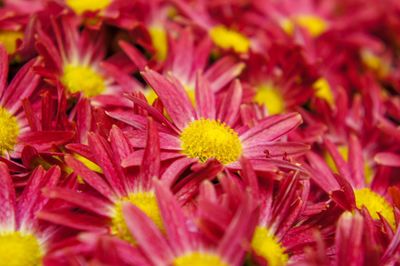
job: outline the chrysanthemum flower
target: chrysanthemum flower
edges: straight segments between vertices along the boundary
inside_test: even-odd
[[[220,178],[221,187],[223,192],[219,195],[211,183],[204,183],[197,201],[198,205],[197,216],[202,228],[212,228],[208,234],[211,239],[217,239],[225,229],[227,225],[226,222],[230,221],[232,213],[242,201],[247,189],[251,189],[251,194],[255,201],[259,204],[260,210],[260,215],[256,222],[256,226],[251,243],[251,260],[259,265],[265,264],[278,266],[296,262],[301,255],[297,254],[299,250],[303,250],[306,245],[309,244],[307,240],[295,237],[295,235],[305,235],[311,231],[311,226],[296,226],[302,216],[308,200],[309,192],[309,180],[301,180],[301,174],[295,173],[267,176],[260,176],[255,173],[249,161],[242,157],[241,162],[242,168],[240,176],[241,181],[235,180],[239,177],[233,176],[229,176]],[[279,179],[279,181],[273,179]]]
[[[209,36],[215,45],[222,50],[231,50],[238,54],[246,54],[250,51],[251,47],[251,39],[246,35],[238,29],[233,28],[221,22],[214,19],[208,14],[203,2],[198,1],[192,5],[184,1],[178,0],[173,0],[173,2],[179,10],[191,20],[191,23],[195,23],[199,27],[205,31]]]
[[[249,193],[242,202],[235,213],[231,221],[227,226],[223,236],[217,244],[211,244],[202,237],[202,232],[185,216],[183,211],[176,200],[168,189],[159,182],[156,186],[156,193],[158,196],[162,220],[165,228],[166,237],[146,214],[134,205],[124,203],[123,210],[129,230],[137,241],[138,246],[148,260],[150,265],[161,265],[165,264],[178,266],[183,265],[214,265],[218,266],[239,265],[243,262],[247,246],[250,241],[250,236],[254,228],[254,218],[256,218],[257,212]]]
[[[21,143],[29,132],[29,128],[25,113],[23,111],[22,99],[30,97],[36,88],[39,82],[39,76],[35,75],[32,68],[36,60],[32,60],[23,66],[8,85],[6,84],[8,75],[8,55],[4,48],[0,45],[0,110],[0,153],[4,156],[17,156],[22,148]]]
[[[66,210],[59,212],[52,210],[44,211],[39,214],[40,218],[59,224],[85,231],[92,231],[112,234],[126,241],[135,242],[129,233],[122,211],[123,203],[130,202],[142,210],[162,229],[163,225],[160,215],[159,209],[152,185],[152,178],[158,176],[159,166],[158,136],[154,124],[149,123],[148,136],[140,173],[134,173],[124,170],[120,165],[122,159],[132,152],[132,148],[120,130],[115,125],[110,133],[110,144],[98,134],[89,134],[89,147],[84,145],[76,144],[68,147],[88,158],[83,162],[69,155],[65,156],[66,163],[94,192],[88,191],[84,193],[64,188],[55,188],[45,191],[46,195],[51,198],[61,199],[90,212],[91,213],[74,214]]]
[[[246,68],[244,72],[245,80],[250,82],[251,90],[248,96],[245,91],[245,96],[250,102],[254,102],[266,108],[271,115],[283,113],[295,109],[310,99],[314,92],[313,87],[316,80],[316,74],[313,68],[305,59],[302,55],[302,48],[293,44],[284,45],[273,43],[269,49],[267,55],[250,55]]]
[[[349,146],[348,162],[340,155],[339,151],[331,142],[327,141],[326,146],[337,168],[339,175],[333,174],[327,164],[318,156],[314,153],[308,153],[307,157],[311,167],[311,178],[325,191],[330,194],[333,199],[338,205],[347,210],[351,210],[355,208],[360,209],[364,207],[368,210],[372,218],[376,220],[380,220],[390,225],[394,230],[396,227],[396,221],[393,207],[387,197],[388,181],[384,173],[377,172],[370,181],[366,177],[363,155],[361,146],[358,140],[355,136],[351,136]]]
[[[33,172],[27,185],[21,195],[17,197],[12,181],[7,168],[3,163],[0,163],[0,200],[1,204],[0,209],[0,260],[2,264],[15,266],[38,265],[42,265],[42,260],[50,246],[52,240],[55,236],[56,231],[56,227],[49,225],[43,227],[35,217],[35,213],[41,209],[49,200],[42,196],[40,190],[44,187],[52,187],[56,185],[60,176],[60,172],[59,168],[55,167],[46,172],[40,167]]]
[[[37,72],[53,84],[61,84],[69,95],[79,95],[85,98],[90,98],[98,104],[105,103],[119,104],[123,106],[125,101],[119,97],[113,97],[113,95],[120,93],[126,88],[118,84],[119,77],[124,76],[125,81],[131,79],[122,72],[116,71],[116,66],[104,62],[105,55],[104,32],[91,31],[86,29],[79,33],[78,28],[79,24],[76,18],[67,16],[63,16],[59,19],[53,20],[51,29],[48,33],[39,27],[37,42],[37,48],[44,60],[44,66],[36,68]]]
[[[174,178],[194,163],[203,163],[210,159],[215,159],[229,169],[240,169],[239,161],[240,156],[245,156],[251,160],[256,169],[271,169],[268,160],[280,159],[298,155],[304,153],[308,147],[300,143],[295,143],[279,141],[283,136],[297,127],[302,122],[300,114],[292,113],[264,118],[253,127],[241,126],[239,122],[240,116],[240,107],[242,100],[242,88],[239,82],[235,81],[223,99],[218,99],[216,95],[211,91],[207,82],[202,76],[198,77],[195,91],[196,99],[196,110],[193,106],[182,85],[172,75],[167,78],[151,70],[147,70],[142,74],[151,87],[155,90],[166,109],[171,121],[161,113],[138,98],[130,97],[132,101],[148,111],[154,118],[160,122],[160,137],[161,157],[173,159],[168,170],[164,173],[163,178]],[[143,148],[144,132],[141,128],[137,130],[128,130],[127,132],[134,147]],[[135,164],[137,155],[133,153],[122,163],[127,166]],[[130,122],[126,119],[120,120],[137,127],[141,123],[140,119],[131,116],[135,121]],[[282,159],[279,164],[290,168],[295,166]]]
[[[245,66],[243,62],[239,62],[233,56],[226,56],[217,60],[210,65],[207,65],[211,47],[210,39],[205,38],[199,42],[195,42],[195,35],[188,29],[183,29],[176,32],[178,37],[169,39],[169,52],[164,64],[162,66],[162,72],[166,74],[171,74],[179,80],[188,94],[191,101],[195,103],[195,91],[196,75],[201,74],[209,81],[211,90],[217,92],[224,88],[234,79],[240,75]],[[152,66],[152,62],[146,62],[145,58],[140,56],[134,47],[125,42],[121,42],[121,47],[129,57],[137,66],[140,70],[144,70],[146,66]],[[151,88],[144,89],[144,94],[151,104],[157,96]]]

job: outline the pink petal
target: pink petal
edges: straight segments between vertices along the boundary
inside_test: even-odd
[[[15,190],[13,185],[12,180],[7,167],[2,161],[0,164],[0,223],[1,227],[5,227],[7,229],[12,230],[16,230],[16,201]]]
[[[127,226],[137,242],[138,242],[141,248],[150,261],[155,265],[162,265],[171,260],[172,256],[172,252],[167,242],[164,238],[162,234],[152,220],[138,208],[134,205],[128,203],[123,205],[123,212]]]
[[[275,140],[288,133],[299,126],[302,122],[302,118],[300,114],[296,113],[290,113],[281,115],[271,116],[264,119],[258,124],[252,128],[243,133],[240,137],[244,146],[257,145],[261,141],[269,142]]]
[[[232,126],[236,121],[239,117],[238,116],[240,108],[241,102],[242,102],[243,90],[241,84],[239,80],[235,80],[232,84],[226,95],[224,97],[222,101],[220,109],[218,111],[218,119],[221,121],[225,122],[227,125]]]
[[[141,185],[143,186],[143,189],[150,189],[153,177],[159,178],[160,174],[160,143],[157,128],[152,118],[148,118],[148,122],[147,137],[146,145],[143,156],[142,164],[140,170]]]
[[[380,152],[382,153],[377,153],[374,158],[374,159],[378,164],[386,166],[396,167],[400,167],[400,155],[390,152]]]
[[[209,82],[201,75],[199,73],[196,77],[196,89],[195,87],[196,101],[199,118],[202,117],[204,118],[215,119],[216,113],[215,105],[216,107],[216,105],[214,93],[211,91]]]
[[[171,118],[174,122],[177,127],[181,130],[191,121],[195,118],[195,112],[186,92],[182,86],[175,80],[171,77],[169,81],[163,76],[152,70],[148,69],[142,73],[143,76],[149,84],[155,91],[163,103],[167,111]]]

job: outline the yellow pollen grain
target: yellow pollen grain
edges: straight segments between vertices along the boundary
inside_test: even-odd
[[[70,64],[64,65],[64,72],[61,80],[64,85],[70,93],[75,93],[80,92],[87,98],[93,97],[101,94],[106,90],[106,86],[105,81],[102,75],[97,72],[96,70],[89,66]]]
[[[209,159],[215,159],[225,165],[232,163],[238,160],[242,153],[242,144],[236,131],[235,131],[227,125],[216,120],[202,119],[192,121],[185,127],[180,136],[182,152],[190,158],[196,158],[201,162],[205,162]]]
[[[315,90],[315,94],[318,98],[326,100],[332,107],[334,104],[334,98],[331,87],[326,79],[322,78],[319,78],[313,85],[313,89]]]
[[[378,212],[384,217],[393,228],[395,228],[395,219],[392,206],[385,198],[368,188],[358,189],[354,190],[357,208],[362,208],[363,206],[368,210],[370,214],[373,219],[379,219]]]
[[[24,234],[20,232],[16,231],[17,232],[4,232],[0,233],[0,264],[10,266],[38,266],[43,264],[41,262],[42,258],[43,252],[40,246],[39,242],[36,237],[30,234]]]
[[[235,30],[229,29],[222,25],[220,25],[212,28],[209,33],[211,38],[215,45],[223,49],[232,49],[238,53],[247,53],[250,47],[250,40],[246,36]]]
[[[164,230],[162,219],[156,198],[154,192],[135,192],[137,193],[132,193],[116,202],[114,207],[111,224],[111,233],[119,238],[134,244],[136,243],[128,228],[123,215],[122,208],[124,203],[128,202],[133,204],[147,215],[155,224],[160,230]]]
[[[66,4],[76,13],[80,15],[86,12],[94,12],[106,9],[111,3],[113,1],[109,0],[66,0]]]
[[[229,264],[223,261],[223,259],[219,256],[215,254],[203,252],[190,252],[185,254],[174,259],[172,265],[177,266],[212,266],[229,266]]]
[[[8,112],[5,108],[0,107],[0,153],[3,154],[7,151],[12,151],[17,141],[19,134],[19,126],[16,117],[15,117]]]
[[[155,48],[156,52],[156,59],[159,61],[163,61],[165,60],[167,56],[168,48],[167,34],[165,28],[161,26],[151,26],[150,28],[149,26],[149,31],[152,41],[153,47]]]
[[[254,101],[259,104],[266,107],[268,111],[271,115],[283,113],[285,109],[285,102],[282,94],[279,90],[279,89],[275,87],[271,84],[264,84],[262,85],[257,87],[257,89],[256,93],[254,97]]]
[[[0,33],[0,44],[2,44],[6,50],[8,54],[13,54],[16,50],[17,40],[20,39],[22,40],[24,36],[23,32],[15,31],[1,30]]]
[[[267,261],[269,266],[281,266],[286,265],[288,260],[288,256],[285,252],[285,250],[273,234],[271,234],[267,228],[261,226],[257,226],[252,239],[251,246],[257,255],[263,258]]]

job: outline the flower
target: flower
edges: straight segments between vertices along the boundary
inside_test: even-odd
[[[41,195],[40,189],[44,187],[55,187],[60,176],[60,168],[54,167],[46,172],[40,167],[35,170],[30,177],[29,181],[21,195],[17,198],[16,194],[8,169],[4,163],[0,163],[0,200],[2,203],[0,207],[0,260],[14,266],[37,265],[41,265],[43,258],[57,235],[57,228],[52,225],[42,226],[34,214],[41,209],[49,200]]]
[[[160,133],[161,158],[165,157],[174,160],[170,165],[169,169],[164,172],[162,179],[167,179],[173,184],[175,177],[189,166],[195,163],[204,163],[210,159],[215,159],[229,169],[240,169],[239,158],[243,155],[250,159],[257,169],[270,169],[268,160],[280,159],[280,164],[288,168],[296,167],[281,158],[295,156],[303,153],[308,149],[307,145],[281,141],[277,141],[301,124],[302,120],[300,114],[294,113],[267,117],[257,122],[256,126],[250,127],[239,123],[240,108],[242,101],[242,88],[239,81],[234,82],[222,101],[210,90],[208,83],[202,76],[198,76],[195,90],[196,98],[196,110],[192,105],[181,84],[172,76],[165,77],[147,68],[142,74],[152,88],[156,91],[166,110],[171,121],[162,114],[136,97],[129,97],[133,102],[148,111],[155,119],[159,121]],[[127,133],[133,146],[137,148],[144,148],[143,137],[144,133],[141,127],[135,130],[128,130]],[[138,153],[133,153],[122,162],[124,166],[134,165]],[[123,113],[113,112],[115,119],[118,114],[121,121],[128,121]],[[138,116],[135,123],[141,124]],[[131,119],[130,125],[135,125]],[[266,158],[266,152],[269,159]]]
[[[80,220],[67,209],[63,211],[45,210],[38,214],[39,218],[58,224],[86,231],[109,233],[127,241],[136,242],[129,233],[122,212],[122,207],[125,202],[131,202],[145,212],[159,227],[163,228],[158,206],[152,186],[152,178],[158,176],[159,166],[158,136],[155,126],[150,119],[148,132],[147,147],[143,156],[143,164],[139,173],[134,173],[127,171],[120,166],[122,158],[133,151],[120,129],[115,126],[110,130],[110,144],[102,136],[93,133],[89,134],[89,147],[81,144],[67,146],[82,156],[87,158],[82,159],[69,155],[64,156],[66,163],[83,181],[87,185],[97,193],[93,194],[89,191],[83,193],[69,189],[60,187],[49,189],[44,192],[49,198],[60,199],[90,212],[80,214]]]
[[[127,204],[123,205],[123,210],[128,227],[130,231],[137,241],[140,249],[149,262],[149,265],[170,264],[178,266],[183,265],[215,265],[219,266],[234,265],[241,265],[244,259],[246,246],[249,242],[249,238],[254,226],[251,221],[256,217],[257,213],[249,194],[235,213],[224,234],[219,242],[215,245],[211,245],[201,237],[201,230],[197,229],[185,216],[183,211],[176,200],[168,189],[159,182],[155,186],[157,197],[160,207],[161,215],[165,225],[165,236],[161,233],[157,227],[140,209],[133,205]]]

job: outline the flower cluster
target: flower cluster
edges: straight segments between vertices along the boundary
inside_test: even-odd
[[[127,265],[131,266],[164,265],[184,266],[299,265],[400,265],[400,0],[189,0],[2,0],[0,11],[0,266]]]

